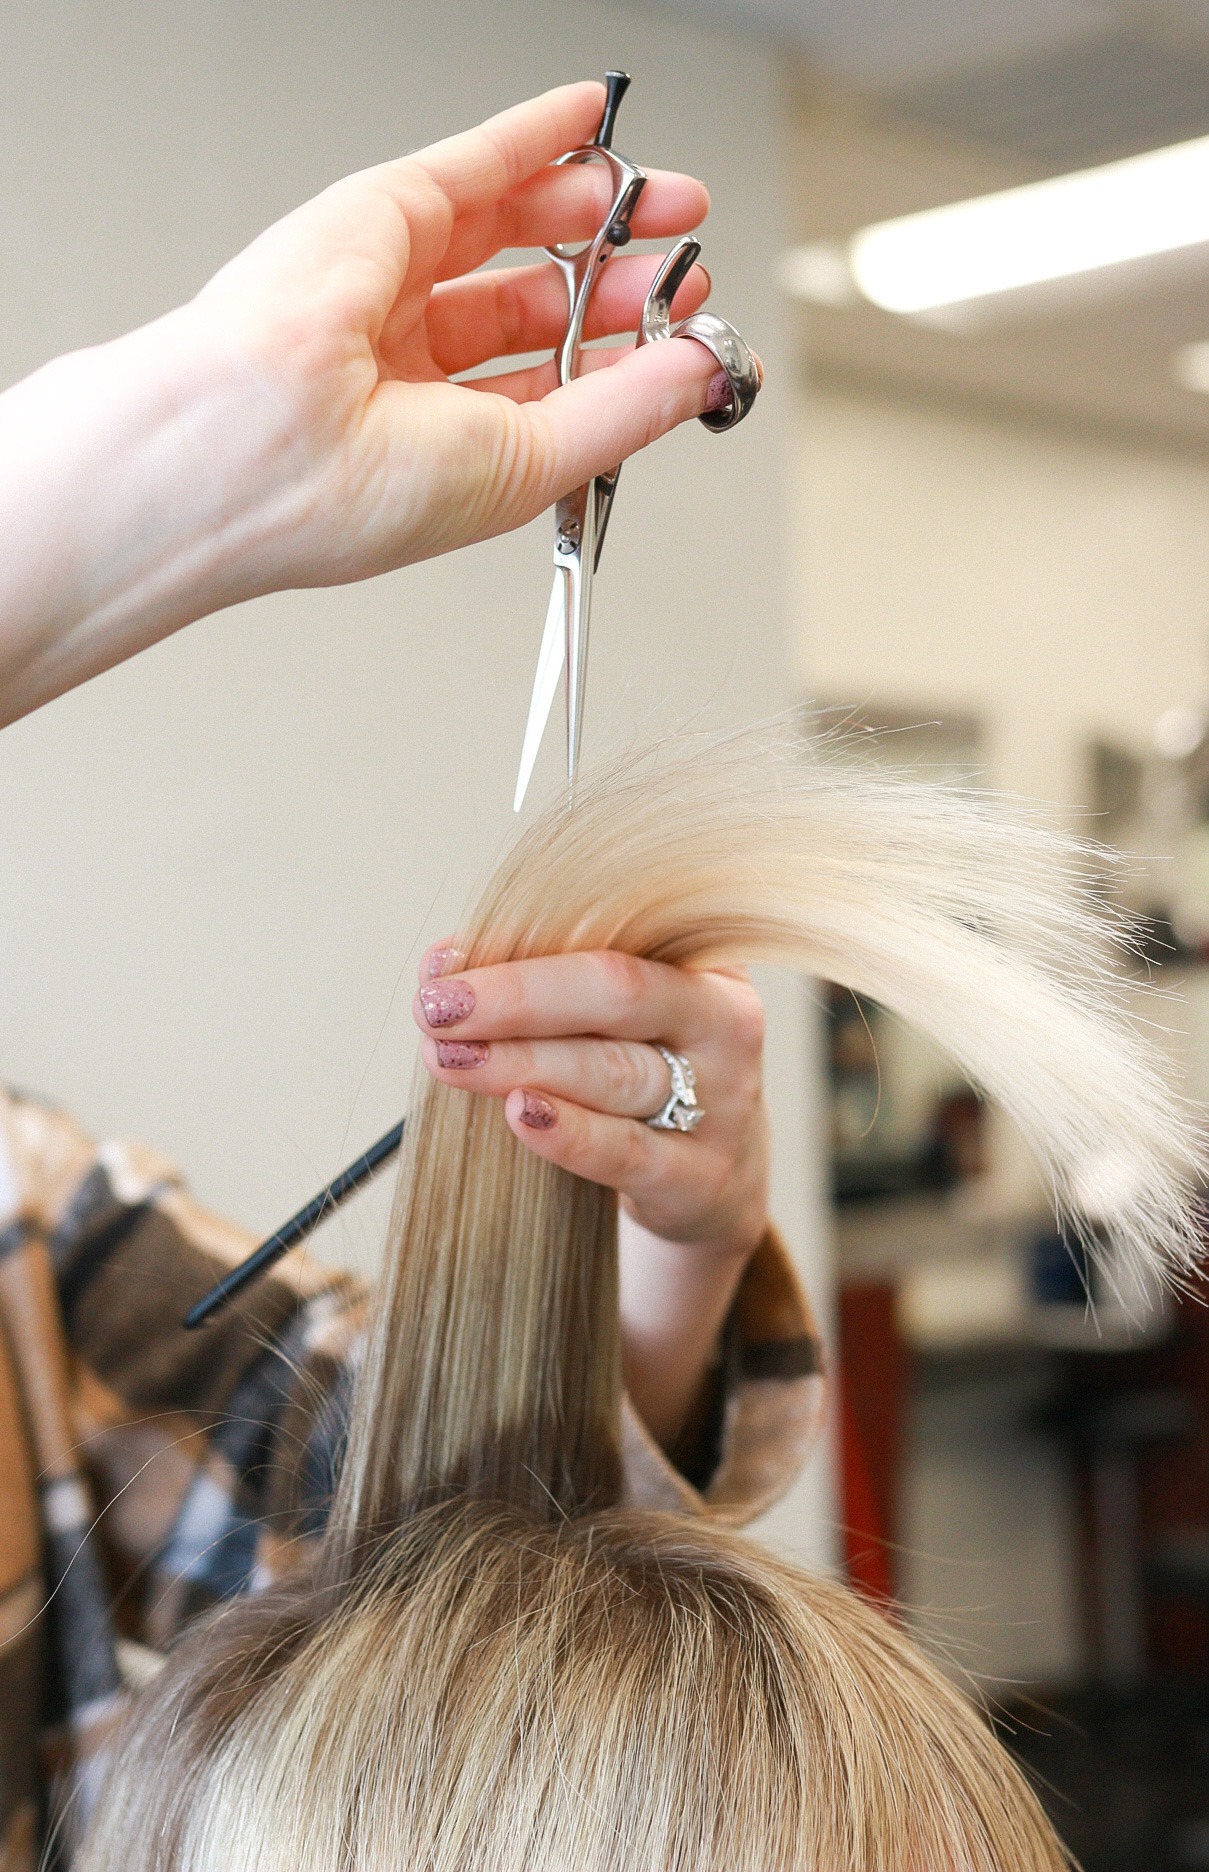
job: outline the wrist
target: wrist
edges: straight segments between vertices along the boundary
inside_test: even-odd
[[[631,1398],[656,1440],[667,1450],[677,1441],[716,1357],[720,1337],[749,1263],[765,1231],[727,1229],[710,1241],[673,1241],[652,1232],[622,1211],[619,1224],[620,1302],[624,1368]]]
[[[283,471],[292,447],[288,413],[249,371],[207,339],[205,322],[188,306],[113,342],[57,359],[0,397],[0,517],[7,541],[0,581],[0,715],[13,719],[199,616],[266,589],[290,477]]]
[[[766,1215],[761,1226],[700,1241],[673,1240],[655,1233],[622,1210],[619,1215],[619,1253],[623,1331],[637,1339],[659,1340],[680,1334],[690,1319],[694,1324],[694,1334],[703,1344],[711,1341],[722,1325],[747,1270],[770,1225]]]
[[[723,1268],[745,1270],[766,1236],[771,1225],[766,1209],[762,1208],[728,1221],[719,1233],[704,1236],[699,1240],[683,1244],[684,1251],[703,1257]]]
[[[713,1270],[723,1274],[746,1267],[767,1234],[771,1221],[765,1200],[760,1199],[742,1207],[728,1209],[725,1215],[705,1218],[691,1228],[662,1227],[651,1221],[640,1222],[629,1213],[624,1202],[621,1207],[622,1239],[624,1243],[627,1230],[641,1240],[644,1253],[670,1265],[684,1261],[705,1272]]]

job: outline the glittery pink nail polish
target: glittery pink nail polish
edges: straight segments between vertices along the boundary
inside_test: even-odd
[[[489,1049],[487,1043],[475,1042],[464,1043],[439,1041],[436,1047],[438,1063],[441,1068],[462,1070],[475,1068],[483,1064],[488,1059]]]
[[[454,979],[436,982],[420,989],[419,996],[427,1024],[433,1028],[447,1027],[466,1019],[475,1008],[475,995],[468,983]]]
[[[461,951],[450,946],[433,949],[426,962],[425,972],[429,980],[435,980],[454,971],[463,964],[465,958]]]
[[[723,409],[730,405],[733,395],[730,382],[724,370],[719,370],[709,381],[703,413],[710,413]]]
[[[525,1091],[521,1110],[519,1116],[522,1123],[531,1128],[540,1129],[550,1129],[555,1125],[557,1116],[555,1108],[548,1100],[533,1092]]]

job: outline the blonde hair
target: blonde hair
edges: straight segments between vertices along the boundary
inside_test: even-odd
[[[85,1850],[85,1867],[154,1872],[923,1872],[1050,1872],[1067,1861],[1031,1791],[978,1713],[887,1619],[832,1582],[801,1573],[700,1520],[627,1510],[622,1501],[614,1198],[525,1152],[496,1105],[419,1077],[375,1316],[351,1413],[348,1449],[317,1564],[303,1579],[231,1608],[188,1638],[140,1702]],[[584,785],[573,812],[552,809],[523,836],[486,888],[461,940],[468,967],[567,950],[616,951],[694,968],[758,961],[789,963],[872,996],[931,1034],[1022,1126],[1074,1225],[1076,1194],[1100,1191],[1099,1218],[1129,1256],[1187,1267],[1196,1247],[1188,1194],[1203,1161],[1191,1119],[1165,1089],[1105,957],[1113,934],[1091,895],[1080,850],[971,796],[871,773],[781,728],[614,767]]]

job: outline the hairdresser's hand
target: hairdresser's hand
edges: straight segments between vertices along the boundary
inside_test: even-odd
[[[713,364],[698,346],[656,347],[657,358],[626,347],[616,370],[558,389],[553,362],[466,386],[449,378],[510,355],[552,349],[562,337],[567,315],[565,287],[552,262],[501,271],[475,272],[502,249],[581,241],[595,233],[611,201],[608,174],[600,164],[551,167],[553,158],[593,136],[603,107],[604,86],[590,82],[561,87],[425,150],[338,183],[268,231],[219,273],[194,304],[210,345],[218,338],[288,406],[294,459],[285,477],[295,506],[281,570],[291,583],[356,578],[474,541],[529,520],[561,495],[703,408]],[[632,223],[635,236],[679,236],[701,221],[709,208],[705,187],[684,175],[656,172],[645,187]],[[588,337],[635,330],[658,255],[611,260],[590,305]],[[709,279],[699,267],[683,292],[685,310],[705,299]]]
[[[552,264],[477,273],[501,249],[585,239],[607,209],[607,176],[600,164],[552,167],[552,159],[594,135],[604,102],[600,83],[564,86],[425,150],[341,181],[270,229],[220,271],[191,304],[114,343],[58,360],[0,398],[0,722],[23,712],[204,613],[271,589],[359,579],[525,523],[558,497],[704,408],[714,361],[691,342],[592,354],[584,377],[559,390],[552,363],[471,386],[450,379],[495,360],[555,346],[566,324],[565,290]],[[699,223],[709,207],[705,188],[685,175],[652,173],[632,223],[635,236],[677,237]],[[633,331],[658,258],[615,257],[594,296],[586,337]],[[677,316],[702,303],[709,280],[698,267],[682,287]]]
[[[441,948],[425,955],[415,1004],[425,1063],[435,1078],[477,1094],[502,1098],[509,1126],[528,1148],[584,1178],[614,1187],[622,1199],[622,1319],[629,1390],[651,1429],[665,1446],[673,1443],[694,1405],[720,1329],[748,1260],[768,1227],[768,1132],[761,1085],[763,1014],[758,995],[742,975],[682,970],[613,953],[571,954],[450,974],[457,955]],[[669,1072],[653,1041],[690,1058],[705,1119],[691,1136],[654,1130],[644,1123],[668,1098]]]

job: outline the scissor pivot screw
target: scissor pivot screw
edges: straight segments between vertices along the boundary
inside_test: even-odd
[[[560,553],[568,554],[574,552],[580,541],[580,529],[577,523],[573,523],[561,531],[558,540],[558,549]]]

